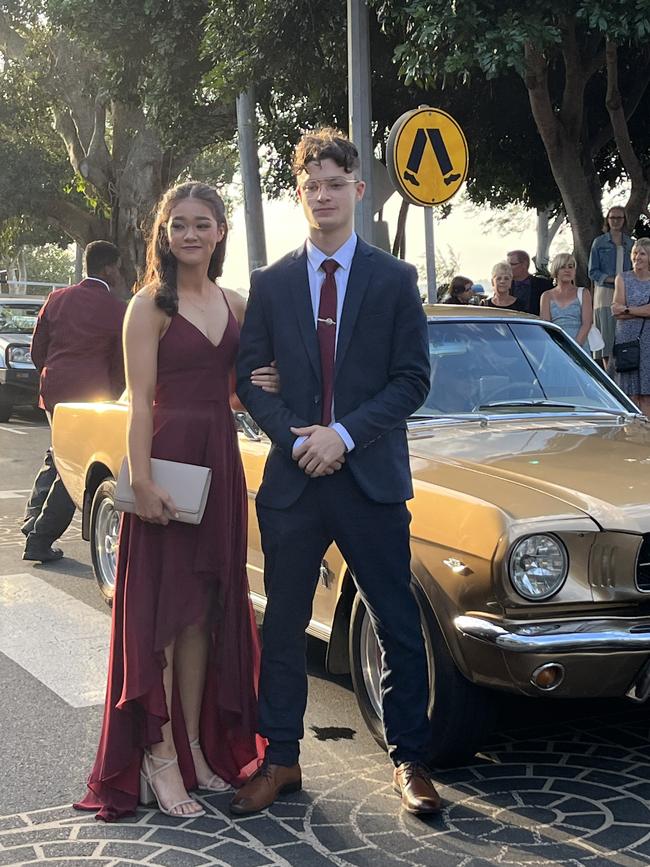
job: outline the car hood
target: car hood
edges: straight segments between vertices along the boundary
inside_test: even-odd
[[[30,345],[31,341],[31,335],[27,335],[19,332],[0,332],[0,346],[4,347],[10,344]]]
[[[650,423],[635,418],[622,425],[616,419],[543,419],[525,421],[491,421],[483,428],[476,422],[443,427],[429,426],[411,434],[410,450],[414,479],[438,485],[453,485],[456,478],[461,489],[488,502],[494,502],[514,517],[528,518],[535,508],[557,513],[560,503],[565,504],[567,513],[573,515],[578,511],[590,516],[604,529],[643,533],[650,532]],[[539,495],[546,497],[547,503],[540,506]]]

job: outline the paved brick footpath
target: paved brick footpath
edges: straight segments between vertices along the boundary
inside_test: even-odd
[[[498,865],[650,865],[650,711],[639,709],[594,719],[502,734],[471,766],[437,773],[446,806],[441,815],[423,822],[400,811],[390,783],[390,769],[385,756],[378,751],[343,762],[334,743],[318,754],[319,761],[303,764],[306,790],[283,799],[264,814],[243,819],[227,815],[228,794],[201,798],[209,815],[192,820],[178,820],[143,808],[134,818],[109,826],[66,807],[0,817],[0,865],[63,864],[67,867],[121,867],[144,864],[154,867],[225,865],[236,867],[351,865],[457,867]]]

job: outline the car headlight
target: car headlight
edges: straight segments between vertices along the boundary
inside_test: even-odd
[[[511,582],[516,592],[526,599],[536,601],[547,599],[557,593],[565,581],[568,571],[568,556],[562,543],[552,535],[536,534],[524,538],[515,544],[510,555],[508,567]]]
[[[7,353],[7,361],[10,363],[27,363],[31,364],[32,362],[30,351],[28,346],[13,346],[8,348]]]

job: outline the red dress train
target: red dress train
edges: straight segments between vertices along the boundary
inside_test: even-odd
[[[259,644],[246,575],[247,520],[247,492],[229,400],[229,376],[239,345],[239,328],[231,311],[221,344],[216,346],[180,313],[174,316],[159,346],[152,457],[212,467],[211,488],[201,525],[195,526],[172,521],[166,527],[143,522],[134,515],[124,515],[120,535],[106,700],[99,747],[85,798],[74,806],[79,809],[98,811],[96,817],[110,822],[133,812],[138,805],[140,767],[144,747],[162,741],[161,728],[168,720],[163,681],[164,649],[184,627],[209,619],[211,638],[200,724],[200,742],[209,765],[221,777],[237,787],[256,768],[265,746],[256,733]],[[196,778],[177,689],[173,690],[172,727],[182,776],[187,790],[196,789]]]

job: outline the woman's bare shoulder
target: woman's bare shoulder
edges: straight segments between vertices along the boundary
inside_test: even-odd
[[[144,286],[135,294],[129,305],[128,311],[130,320],[135,319],[140,322],[148,320],[160,328],[165,324],[169,317],[155,302],[155,293],[152,286]]]
[[[247,302],[243,295],[237,291],[225,288],[222,289],[230,306],[237,319],[241,322],[244,316]]]

